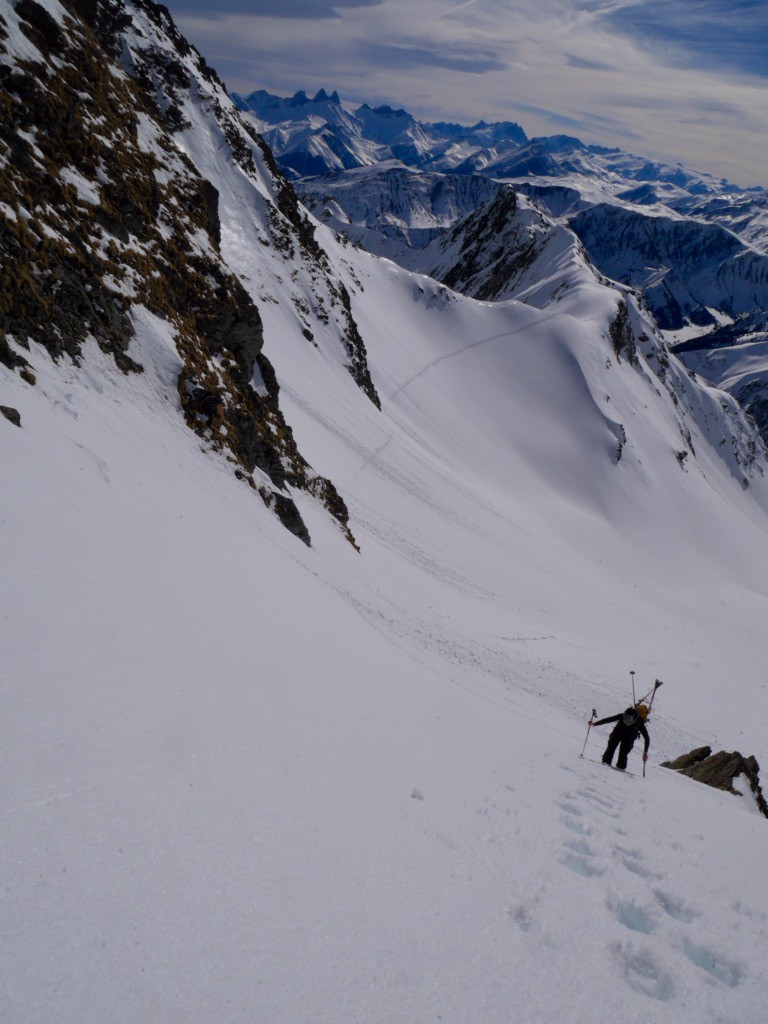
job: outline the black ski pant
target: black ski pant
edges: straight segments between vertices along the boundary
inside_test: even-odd
[[[606,748],[602,758],[603,763],[610,765],[617,747],[619,748],[619,752],[616,766],[620,769],[626,769],[628,756],[634,745],[637,735],[634,731],[628,734],[626,729],[622,729],[620,722],[610,734]]]

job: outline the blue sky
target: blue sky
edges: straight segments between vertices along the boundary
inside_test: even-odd
[[[707,170],[743,185],[768,184],[768,17],[766,0],[579,0],[365,0],[173,0],[168,5],[175,20],[233,91],[248,92],[259,87],[286,96],[298,90],[337,89],[345,103],[388,103],[405,107],[421,120],[517,120],[531,136],[567,132],[590,142],[619,146],[636,153]]]

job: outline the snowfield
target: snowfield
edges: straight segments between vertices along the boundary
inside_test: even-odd
[[[517,1021],[609,1019],[619,998],[627,1021],[762,1021],[766,995],[766,824],[747,800],[718,793],[657,767],[660,760],[705,742],[765,757],[766,691],[761,663],[766,605],[764,523],[749,492],[665,460],[659,473],[610,462],[607,441],[576,374],[539,310],[436,297],[438,332],[423,333],[431,298],[414,295],[394,313],[394,296],[414,280],[388,268],[365,282],[372,318],[364,324],[385,410],[379,414],[333,363],[303,359],[283,386],[290,421],[311,457],[321,456],[350,504],[359,555],[310,501],[304,509],[315,547],[300,544],[184,425],[174,406],[174,354],[161,323],[145,318],[133,354],[148,372],[125,378],[94,347],[81,371],[37,353],[37,388],[3,377],[22,414],[22,430],[2,418],[3,495],[4,904],[2,1018],[11,1021]],[[630,666],[643,689],[664,678],[650,726],[652,745],[647,777],[629,778],[596,764],[608,729],[592,730],[584,759],[579,758],[592,706],[609,715],[628,703]],[[580,442],[585,477],[567,469]],[[610,476],[624,470],[634,476],[611,491]]]
[[[136,306],[130,354],[146,372],[125,375],[92,342],[79,367],[32,344],[33,387],[0,364],[0,404],[20,411],[21,429],[0,415],[0,645],[2,718],[0,820],[0,1020],[12,1024],[366,1024],[602,1022],[620,1018],[630,1024],[765,1024],[767,999],[768,825],[750,797],[715,792],[659,765],[704,743],[768,761],[765,624],[768,619],[768,464],[733,398],[690,377],[653,334],[640,343],[635,363],[616,356],[609,333],[623,292],[567,265],[559,288],[554,260],[536,302],[481,303],[348,245],[316,226],[333,274],[348,290],[382,408],[378,410],[349,375],[334,326],[313,309],[313,340],[304,337],[298,312],[316,301],[305,264],[264,246],[264,201],[272,188],[262,162],[258,182],[236,166],[193,88],[177,142],[219,192],[222,255],[258,304],[286,419],[312,468],[332,479],[348,506],[357,552],[317,500],[293,493],[313,540],[309,548],[288,532],[226,461],[183,423],[176,386],[180,363],[170,326]],[[640,695],[663,679],[651,716],[647,775],[636,748],[625,776],[598,763],[609,729],[586,729],[591,710],[610,716],[631,703],[630,670]],[[646,321],[630,300],[629,316],[639,333]]]

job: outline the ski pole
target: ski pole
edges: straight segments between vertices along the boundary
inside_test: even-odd
[[[662,681],[656,678],[653,689],[650,694],[650,699],[648,707],[648,714],[650,714],[657,689],[664,683]],[[642,775],[644,779],[646,775],[646,755],[644,752],[643,759],[643,770]]]
[[[635,674],[634,670],[630,670],[631,679],[632,687],[632,696],[633,708],[636,704],[635,687]]]
[[[588,724],[587,734],[585,740],[580,757],[583,757],[587,742],[590,730],[591,730],[592,724],[596,716],[596,710],[592,708],[592,716]]]

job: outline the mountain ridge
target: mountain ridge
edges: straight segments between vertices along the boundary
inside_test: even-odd
[[[716,332],[722,324],[765,311],[768,295],[765,270],[768,253],[768,191],[758,188],[741,189],[724,179],[626,153],[617,147],[593,146],[566,135],[530,139],[505,132],[505,126],[420,125],[405,111],[397,112],[401,120],[420,129],[420,144],[380,150],[382,136],[355,125],[356,144],[347,146],[343,160],[325,158],[316,148],[310,166],[300,154],[308,140],[285,122],[273,130],[279,159],[287,159],[303,200],[319,218],[351,241],[407,267],[428,267],[430,257],[414,252],[432,244],[506,184],[531,197],[545,214],[578,234],[602,274],[629,286],[641,294],[673,347],[692,333]],[[710,382],[727,387],[749,375],[751,388],[732,391],[740,400],[749,393],[749,408],[759,410],[768,391],[768,362],[755,378],[754,351],[735,345],[748,362],[735,376],[714,375]],[[757,416],[766,441],[768,432],[763,414]],[[312,138],[319,139],[323,129],[315,124]],[[437,131],[432,149],[427,136]],[[468,277],[456,268],[455,280]],[[517,257],[510,252],[508,262],[513,265]],[[711,360],[700,365],[714,369]]]

